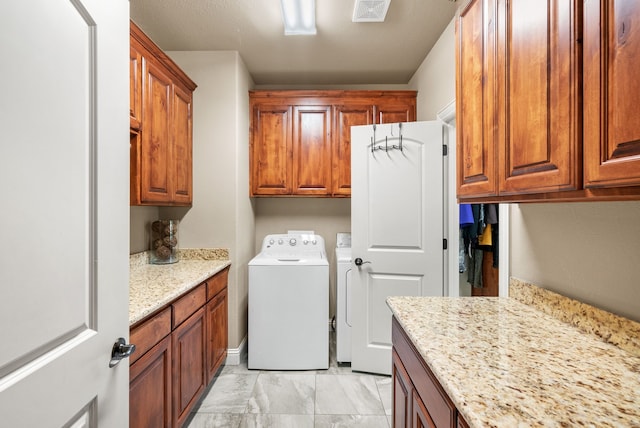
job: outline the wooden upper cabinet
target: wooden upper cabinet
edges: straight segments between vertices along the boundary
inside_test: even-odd
[[[140,190],[140,203],[146,203],[162,202],[171,199],[170,176],[171,144],[171,112],[170,108],[172,96],[172,85],[170,77],[155,62],[144,58],[143,67],[144,100],[142,114],[144,124],[141,134],[141,158],[142,184]]]
[[[331,106],[294,106],[293,111],[294,116],[293,139],[293,193],[299,195],[330,195],[331,189]]]
[[[411,99],[405,99],[398,103],[391,101],[378,101],[375,107],[375,123],[379,124],[405,122],[411,122],[416,121],[416,102],[415,98]]]
[[[141,68],[142,58],[139,45],[135,40],[131,40],[130,47],[130,128],[137,131],[140,127],[141,107]]]
[[[173,193],[172,198],[174,202],[179,204],[190,205],[192,201],[192,104],[192,92],[178,85],[174,85],[173,108],[173,142],[172,146],[173,152],[173,173],[169,175],[173,178],[172,189]]]
[[[351,126],[383,123],[416,121],[416,91],[348,91],[332,90],[328,91],[250,91],[251,127],[250,196],[290,196],[349,197],[351,193]]]
[[[498,151],[499,193],[503,195],[580,189],[582,184],[581,151],[581,58],[578,43],[580,36],[580,1],[554,0],[543,0],[534,2],[527,0],[501,0],[498,33],[498,64],[499,100],[503,100],[503,108],[499,109],[500,141]]]
[[[472,0],[461,9],[456,18],[456,79],[457,173],[458,196],[497,196],[497,173],[496,164],[497,132],[496,29],[497,0]]]
[[[189,206],[192,202],[192,94],[196,87],[195,83],[131,21],[130,44],[130,66],[131,180],[130,205],[175,206]]]
[[[633,30],[640,26],[640,3],[635,0],[540,0],[469,0],[459,11],[456,19],[457,99],[457,193],[460,200],[483,202],[629,200],[640,198],[640,118],[634,105],[640,94],[640,81],[637,76],[640,59],[640,32]]]
[[[291,193],[292,187],[291,183],[292,171],[291,149],[292,145],[292,108],[287,105],[255,105],[253,108],[251,142],[251,159],[250,183],[252,195],[287,195]]]
[[[617,0],[605,1],[586,0],[584,4],[584,81],[584,139],[585,187],[593,188],[619,186],[640,185],[640,116],[637,105],[640,98],[640,80],[638,76],[640,67],[640,3],[636,0]]]
[[[343,104],[334,106],[334,118],[335,124],[334,128],[332,162],[332,195],[351,196],[351,126],[366,125],[372,124],[374,117],[372,105],[352,104]]]

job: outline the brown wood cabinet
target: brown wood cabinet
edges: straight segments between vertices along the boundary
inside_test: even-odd
[[[497,196],[497,172],[495,155],[497,146],[496,63],[496,28],[497,0],[473,0],[460,10],[456,20],[456,77],[456,107],[457,147],[457,172],[458,196]]]
[[[292,161],[293,170],[292,193],[298,195],[326,195],[330,193],[331,187],[331,106],[293,106]]]
[[[138,428],[154,427],[181,427],[222,364],[226,356],[228,343],[227,320],[227,284],[229,267],[215,275],[158,311],[131,327],[130,341],[136,345],[136,350],[130,360],[130,426]]]
[[[354,104],[345,104],[334,105],[335,134],[333,140],[332,165],[332,194],[335,196],[350,196],[351,192],[351,134],[350,130],[351,126],[364,125],[369,125],[374,123],[374,113],[372,105]]]
[[[393,397],[394,428],[413,428],[426,427],[433,428],[463,426],[468,426],[446,393],[395,318],[392,321],[392,337],[393,349],[392,353]]]
[[[175,329],[172,333],[173,365],[173,426],[180,427],[189,415],[189,411],[194,407],[207,384],[205,372],[206,368],[206,333],[205,310],[203,306]]]
[[[589,188],[636,185],[640,184],[640,116],[637,109],[637,103],[640,98],[640,80],[637,73],[640,68],[640,32],[636,31],[640,24],[640,3],[636,0],[615,0],[606,2],[590,0],[584,2],[584,36],[583,40],[584,52],[584,134],[585,186]]]
[[[192,201],[192,94],[196,87],[195,83],[131,21],[130,32],[130,101],[131,145],[131,205],[178,206],[189,206]]]
[[[640,92],[633,70],[639,65],[640,39],[633,31],[620,35],[632,23],[640,23],[640,7],[631,0],[612,3],[550,0],[535,4],[522,0],[471,0],[460,8],[456,18],[457,96],[457,165],[458,199],[467,201],[502,202],[548,200],[640,199],[640,145],[638,135],[640,121],[633,112],[632,101]],[[584,39],[584,61],[581,40]]]
[[[416,91],[250,91],[251,133],[250,196],[291,196],[350,197],[351,191],[350,127],[356,125],[416,121]]]
[[[145,428],[158,427],[172,427],[172,363],[171,328],[171,310],[167,308],[151,318],[144,321],[131,330],[130,341],[136,345],[136,350],[130,358],[130,395],[129,426]]]
[[[133,41],[130,44],[130,128],[135,131],[140,130],[140,121],[142,105],[141,102],[141,84],[142,56],[139,50],[137,50]]]
[[[499,194],[503,195],[570,190],[578,190],[582,184],[581,145],[581,96],[580,89],[581,59],[578,41],[580,34],[580,1],[550,0],[533,3],[521,0],[501,2],[498,11],[498,100],[502,101],[498,121],[500,126],[498,149]]]
[[[206,346],[207,357],[206,378],[207,384],[211,382],[217,371],[227,356],[228,342],[227,320],[228,318],[228,306],[227,289],[221,291],[210,301],[206,304],[205,314],[207,326],[207,348]]]

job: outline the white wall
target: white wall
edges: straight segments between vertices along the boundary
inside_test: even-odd
[[[586,202],[574,203],[520,204],[511,206],[511,275],[587,303],[640,322],[640,282],[637,271],[640,266],[640,202]]]
[[[252,204],[248,195],[248,91],[252,83],[242,61],[237,52],[167,52],[176,63],[197,83],[198,87],[194,93],[193,112],[193,204],[191,208],[159,208],[159,216],[166,218],[180,218],[179,245],[183,248],[228,248],[232,264],[229,277],[229,347],[236,348],[246,335],[246,303],[247,297],[246,266],[253,248],[254,225]]]
[[[418,121],[435,120],[439,111],[455,99],[455,30],[453,19],[445,29],[436,43],[409,82],[410,89],[418,90],[417,103],[417,117]]]
[[[130,242],[129,253],[133,254],[145,251],[149,249],[149,228],[152,221],[159,219],[159,207],[135,206],[130,206]]]

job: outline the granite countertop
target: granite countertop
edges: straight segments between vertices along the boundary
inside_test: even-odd
[[[531,306],[512,298],[466,297],[455,298],[436,297],[390,297],[386,302],[461,414],[471,427],[582,426],[600,427],[607,426],[640,426],[640,356],[615,346]]]
[[[180,250],[180,261],[170,264],[148,264],[148,254],[142,253],[130,256],[129,320],[130,326],[156,311],[208,278],[230,265],[227,250],[213,249],[203,250]]]

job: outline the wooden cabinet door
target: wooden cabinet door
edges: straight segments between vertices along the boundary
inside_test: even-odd
[[[207,338],[207,357],[206,361],[207,365],[207,383],[211,382],[216,372],[226,357],[228,344],[228,329],[227,316],[228,312],[227,291],[225,288],[217,294],[212,300],[207,303],[206,308]]]
[[[173,107],[172,111],[173,119],[173,138],[171,162],[171,184],[172,202],[176,205],[190,205],[192,202],[192,93],[184,89],[177,85],[174,85]]]
[[[291,179],[292,175],[291,154],[291,136],[292,126],[291,119],[292,111],[289,105],[255,105],[253,113],[251,146],[251,195],[283,195],[291,193]]]
[[[130,128],[137,130],[140,128],[141,112],[142,107],[141,103],[142,67],[142,58],[139,46],[133,39],[130,45]]]
[[[456,18],[456,73],[457,179],[457,194],[460,199],[466,196],[497,196],[497,173],[496,162],[497,139],[496,44],[496,28],[497,0],[472,0],[461,9]]]
[[[332,194],[336,196],[351,196],[351,126],[366,125],[372,124],[373,118],[373,105],[338,105],[334,107],[334,116],[335,124],[333,136],[333,149],[332,164],[333,168],[332,181]]]
[[[330,195],[331,189],[331,106],[326,105],[322,106],[293,106],[293,129],[292,144],[293,162],[292,193],[296,195]]]
[[[205,309],[201,308],[172,332],[173,372],[173,426],[177,427],[182,425],[188,416],[190,411],[197,402],[206,385],[206,354],[205,350],[206,338]]]
[[[136,361],[130,367],[129,426],[137,428],[156,428],[172,426],[172,383],[171,336],[167,336]]]
[[[153,61],[143,57],[143,89],[142,96],[143,100],[142,113],[144,124],[141,139],[141,179],[142,183],[140,191],[141,203],[163,202],[171,200],[170,177],[172,173],[170,169],[172,132],[171,115],[171,108],[173,95],[171,78]]]
[[[392,354],[393,396],[393,427],[398,428],[406,428],[410,427],[412,414],[411,409],[412,404],[413,386],[409,377],[397,353],[393,350]]]
[[[499,100],[504,104],[499,110],[499,194],[504,195],[575,190],[582,187],[581,146],[582,142],[580,77],[581,73],[580,50],[577,44],[580,37],[580,14],[582,1],[556,0],[499,0],[498,63]]]
[[[414,391],[412,395],[412,422],[411,424],[412,428],[436,428],[436,426],[429,415],[429,414],[424,403],[418,394]]]
[[[585,0],[584,5],[584,82],[584,135],[585,187],[595,188],[617,186],[640,185],[640,116],[637,105],[640,95],[640,31],[640,3],[636,0],[615,0],[607,1]]]
[[[412,104],[408,98],[406,102],[381,104],[375,106],[375,123],[381,124],[388,123],[411,122],[416,120],[416,112],[415,97]]]

